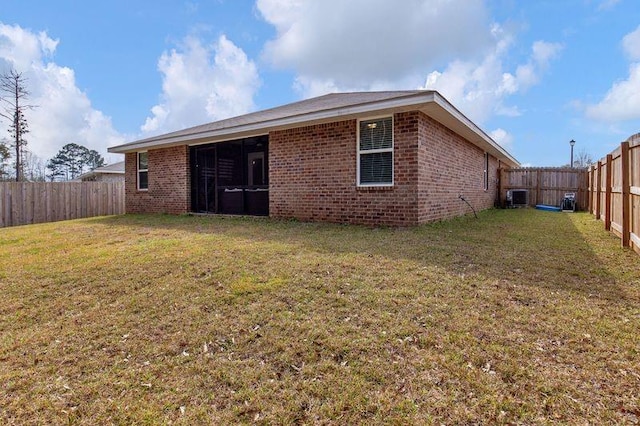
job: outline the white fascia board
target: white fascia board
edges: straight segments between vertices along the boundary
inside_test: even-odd
[[[505,158],[512,163],[511,166],[519,167],[520,163],[481,129],[438,93],[436,91],[434,99],[435,103],[442,108],[459,122],[461,123],[478,136],[491,148],[495,151],[487,150],[486,151],[493,154],[498,158],[501,156]]]
[[[437,92],[430,91],[423,94],[330,109],[237,126],[190,134],[164,137],[160,136],[149,140],[108,148],[108,152],[115,153],[124,153],[156,148],[162,148],[181,145],[194,145],[218,142],[235,139],[264,135],[272,131],[304,125],[317,124],[323,122],[332,122],[355,118],[366,114],[396,112],[414,109],[420,109],[429,115],[430,109],[427,105],[434,105],[438,107],[455,121],[452,130],[457,131],[481,148],[499,158],[505,158],[511,166],[519,166],[519,162],[476,125]],[[474,140],[473,135],[477,136],[478,140]]]
[[[215,141],[227,140],[236,138],[268,134],[269,131],[301,125],[305,125],[325,121],[337,121],[376,111],[387,110],[433,102],[434,96],[433,91],[423,95],[406,98],[400,98],[325,110],[260,122],[203,132],[164,138],[161,136],[157,138],[143,142],[108,148],[109,153],[122,153],[138,151],[144,149],[167,147],[177,145],[205,143]]]

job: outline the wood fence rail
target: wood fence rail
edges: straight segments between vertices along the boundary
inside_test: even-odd
[[[587,186],[587,169],[583,168],[507,168],[500,169],[499,182],[499,189],[500,205],[504,207],[507,191],[512,190],[526,190],[528,194],[528,206],[533,207],[540,204],[554,206],[560,206],[565,193],[572,192],[576,194],[576,206],[578,210],[587,210],[589,205]]]
[[[124,214],[125,210],[124,182],[0,182],[0,227],[13,226],[106,215]]]
[[[596,218],[604,222],[605,229],[612,232],[621,238],[622,247],[630,247],[640,254],[640,132],[624,142],[615,150],[589,168],[588,174],[590,199],[589,210]]]

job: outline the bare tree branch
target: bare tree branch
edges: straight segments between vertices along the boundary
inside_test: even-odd
[[[4,105],[3,112],[0,112],[0,116],[10,121],[9,131],[12,137],[12,141],[15,152],[15,162],[16,180],[19,181],[23,179],[23,156],[26,149],[27,142],[23,135],[29,132],[26,118],[24,114],[25,110],[32,109],[36,106],[22,102],[27,99],[30,94],[26,87],[26,78],[19,72],[11,69],[0,76],[0,99]]]

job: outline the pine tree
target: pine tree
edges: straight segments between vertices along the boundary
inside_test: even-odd
[[[105,164],[103,157],[96,151],[74,143],[70,143],[63,146],[57,154],[53,158],[48,161],[46,168],[50,171],[47,176],[51,180],[58,180],[62,179],[67,180],[76,178],[85,172],[92,170]]]
[[[93,150],[88,150],[85,156],[84,163],[88,167],[88,171],[94,170],[99,167],[103,167],[105,164],[105,160],[97,151]]]
[[[0,140],[0,181],[8,180],[9,174],[7,167],[8,167],[7,162],[11,155],[10,149],[6,141],[7,140]]]
[[[0,103],[3,107],[0,116],[10,121],[9,132],[11,135],[11,144],[14,151],[15,161],[15,175],[16,181],[23,180],[23,155],[26,149],[27,142],[24,136],[28,131],[27,121],[24,114],[25,111],[35,107],[24,103],[30,94],[25,87],[26,79],[22,74],[12,69],[0,76]]]
[[[49,172],[45,175],[51,182],[61,180],[67,180],[67,172],[66,167],[63,163],[62,159],[57,155],[51,159],[47,163],[46,168]]]
[[[14,165],[16,173],[16,181],[25,180],[24,171],[25,154],[27,143],[25,136],[29,131],[27,122],[22,111],[16,110],[14,114],[14,118],[12,123],[9,128],[9,132],[11,136],[12,144],[15,151],[15,161]]]

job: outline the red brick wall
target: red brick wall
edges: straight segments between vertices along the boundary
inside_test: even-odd
[[[489,156],[489,189],[484,191],[484,151],[468,142],[460,136],[424,114],[420,113],[419,139],[420,143],[418,158],[419,164],[419,223],[444,219],[471,213],[469,206],[457,197],[461,195],[477,210],[482,210],[493,206],[496,195],[497,172],[498,164],[497,159]]]
[[[270,133],[269,147],[270,199],[270,216],[296,218],[302,220],[339,222],[346,223],[406,225],[417,223],[417,132],[417,121],[405,114],[395,116],[394,160],[395,164],[394,176],[395,182],[393,188],[358,188],[356,183],[357,177],[356,145],[357,129],[356,120],[352,120],[279,131]]]
[[[126,153],[125,164],[125,174],[126,178],[125,189],[126,198],[125,203],[127,213],[162,213],[181,214],[190,211],[190,184],[189,149],[186,145],[171,148],[148,150],[148,191],[141,191],[137,190],[137,153]]]
[[[484,152],[444,126],[422,113],[415,111],[394,115],[394,187],[357,188],[357,120],[350,120],[272,132],[269,136],[270,216],[303,220],[378,225],[410,225],[444,219],[470,213],[470,208],[457,196],[461,194],[478,210],[491,207],[495,199],[498,161],[490,156],[489,190],[483,189]],[[182,146],[149,151],[149,191],[137,191],[136,153],[126,154],[126,209],[128,213],[184,213],[190,211],[190,190],[189,147]]]
[[[490,156],[489,191],[483,188],[484,152],[447,128],[420,112],[397,113],[394,117],[394,186],[390,188],[358,188],[356,184],[357,122],[353,120],[272,132],[269,143],[270,197],[270,216],[275,217],[289,217],[304,220],[367,224],[410,225],[443,219],[470,213],[470,209],[457,195],[462,194],[478,211],[493,206],[496,192],[497,160]]]

